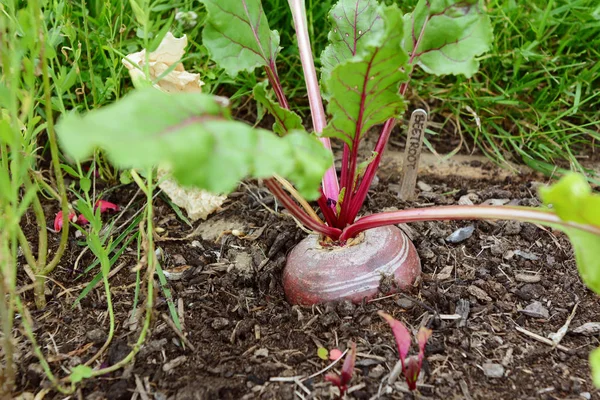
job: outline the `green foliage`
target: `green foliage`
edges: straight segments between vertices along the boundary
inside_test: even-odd
[[[593,193],[585,178],[579,174],[571,173],[562,178],[559,182],[549,188],[540,188],[540,194],[545,204],[552,205],[557,215],[563,220],[600,227],[600,196]],[[556,228],[564,231],[569,237],[573,246],[579,272],[585,284],[596,293],[600,294],[600,259],[597,255],[597,251],[600,246],[600,236],[575,228],[557,227]]]
[[[401,47],[403,24],[401,11],[395,6],[380,8],[384,26],[383,31],[372,35],[364,45],[364,51],[334,68],[327,82],[330,100],[327,110],[333,117],[324,131],[324,135],[341,138],[352,148],[353,140],[357,143],[370,128],[400,114],[406,108],[403,98],[398,92],[400,83],[407,80],[407,74],[403,71],[408,57]]]
[[[370,0],[341,0],[329,11],[329,19],[333,27],[328,36],[329,44],[321,54],[321,65],[322,83],[328,82],[332,71],[335,67],[365,50],[370,39],[379,34],[383,29],[383,22],[378,12],[379,11],[378,2]]]
[[[319,347],[317,350],[317,353],[318,357],[325,361],[328,360],[328,355],[329,353],[327,349],[323,347]]]
[[[331,161],[331,156],[317,140],[303,132],[295,131],[282,138],[262,129],[255,129],[241,122],[232,120],[224,98],[198,93],[185,93],[170,95],[151,88],[134,91],[117,103],[81,116],[73,113],[64,117],[57,126],[60,142],[65,153],[79,161],[91,156],[96,148],[102,148],[111,162],[117,167],[143,169],[163,164],[172,168],[173,176],[183,185],[195,186],[215,193],[232,191],[243,177],[265,178],[278,174],[293,181],[300,193],[310,198],[317,198],[320,179]]]
[[[253,90],[253,94],[256,101],[260,103],[275,119],[275,122],[273,126],[273,131],[281,136],[283,136],[293,130],[303,130],[302,120],[296,113],[290,110],[283,108],[279,104],[268,97],[266,88],[268,84],[268,81],[263,81],[255,86]]]
[[[590,363],[592,371],[592,376],[593,382],[595,386],[600,388],[600,348],[595,350],[590,354]]]
[[[275,31],[271,31],[260,0],[245,0],[241,1],[221,0],[200,0],[205,6],[209,13],[203,33],[203,43],[209,49],[212,59],[218,63],[231,77],[235,77],[240,71],[252,72],[256,67],[268,65],[274,63],[279,50],[279,34]]]
[[[71,371],[70,378],[71,382],[75,384],[80,382],[84,379],[91,378],[93,374],[93,369],[90,367],[82,364],[74,367]]]
[[[449,74],[460,74],[470,77],[479,69],[479,62],[474,58],[490,49],[493,35],[491,24],[488,16],[482,11],[483,5],[482,0],[421,0],[412,13],[405,16],[404,42],[404,49],[414,58],[414,62],[422,67],[426,72],[438,75]]]

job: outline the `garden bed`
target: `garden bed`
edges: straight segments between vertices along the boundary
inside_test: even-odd
[[[255,182],[249,182],[230,195],[222,211],[189,228],[160,198],[155,205],[159,259],[166,270],[182,265],[191,266],[181,280],[169,282],[183,326],[186,345],[167,321],[169,313],[162,291],[158,291],[151,333],[132,365],[111,375],[86,381],[79,394],[84,399],[156,399],[335,398],[336,390],[317,373],[332,363],[317,357],[317,347],[346,349],[350,340],[357,342],[358,356],[349,398],[411,398],[401,377],[389,386],[387,376],[398,360],[394,340],[387,324],[376,313],[382,309],[415,329],[424,324],[433,329],[433,336],[427,346],[425,372],[419,388],[423,398],[523,399],[530,398],[592,398],[597,395],[591,384],[588,356],[599,340],[568,332],[558,350],[519,331],[518,327],[545,337],[561,328],[577,305],[569,330],[597,320],[600,310],[598,298],[581,283],[569,243],[565,235],[527,223],[467,221],[412,223],[404,230],[412,238],[422,259],[423,277],[411,293],[383,296],[358,306],[346,302],[312,307],[292,307],[285,299],[280,280],[287,252],[306,235],[277,205],[273,197]],[[391,151],[366,204],[370,213],[392,207],[398,208],[456,204],[468,198],[476,204],[487,202],[537,206],[536,185],[545,178],[528,172],[515,177],[479,159],[461,157],[433,170],[425,166],[417,199],[411,203],[398,200],[399,181],[398,154]],[[72,234],[68,251],[50,283],[47,309],[33,313],[38,340],[54,371],[86,361],[103,345],[108,328],[105,295],[100,285],[73,308],[73,303],[90,274],[78,279],[73,267],[82,250]],[[103,365],[114,364],[127,354],[138,336],[136,323],[131,323],[137,257],[134,244],[113,267],[122,269],[110,279],[118,329]],[[24,340],[20,340],[18,363],[21,372],[20,389],[37,392],[44,376]],[[111,193],[106,199],[125,206],[136,191],[128,186]],[[474,226],[473,236],[457,244],[447,243],[446,238],[458,228]],[[77,263],[81,270],[94,260],[88,250]],[[25,228],[34,243],[38,230],[32,219]],[[30,308],[34,309],[32,292],[26,294]],[[20,286],[30,283],[22,272]],[[135,202],[129,214],[138,209]]]

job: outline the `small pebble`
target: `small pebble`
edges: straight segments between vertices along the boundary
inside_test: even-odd
[[[97,344],[103,343],[106,340],[107,336],[103,329],[94,329],[86,333],[86,335],[87,339]]]
[[[581,334],[585,336],[595,336],[599,334],[600,334],[600,322],[588,322],[575,329],[574,328],[573,332],[579,334]]]
[[[459,198],[458,203],[460,205],[474,205],[473,201],[471,199],[472,196],[469,194],[465,195],[464,195]]]
[[[528,274],[522,273],[520,273],[515,275],[515,280],[519,282],[530,283],[536,283],[541,281],[541,276],[539,275]]]
[[[446,238],[445,240],[450,243],[459,243],[471,237],[475,229],[473,225],[471,225],[466,227],[460,228],[455,231],[447,237]]]
[[[428,184],[424,182],[418,180],[417,185],[419,188],[421,190],[425,192],[430,192],[432,191],[432,187]]]
[[[219,330],[228,326],[229,326],[229,322],[230,323],[228,319],[223,317],[218,317],[214,319],[211,324],[212,328],[216,330]]]
[[[506,223],[504,227],[504,234],[507,235],[516,235],[520,233],[521,231],[521,222],[517,221],[513,221],[511,220]]]
[[[162,366],[163,371],[167,373],[171,373],[176,368],[183,364],[187,360],[187,356],[180,356],[166,363]]]
[[[397,300],[397,305],[403,309],[408,310],[414,307],[414,306],[413,302],[409,299],[405,298],[401,298]]]
[[[510,199],[488,199],[482,203],[482,205],[501,206],[506,204],[510,202]]]
[[[354,311],[355,311],[356,307],[352,302],[348,300],[344,300],[337,305],[337,312],[342,316],[349,316],[353,315]]]
[[[549,312],[539,301],[534,301],[526,307],[519,311],[528,316],[535,318],[539,318],[548,319],[549,317]]]
[[[494,378],[502,378],[504,375],[505,370],[503,366],[501,364],[493,363],[486,363],[482,365],[484,372],[484,373],[487,377]]]
[[[478,287],[473,285],[470,285],[467,289],[468,292],[479,300],[490,302],[492,301],[492,299],[485,291]]]
[[[579,394],[581,395],[580,396],[585,399],[590,400],[591,398],[591,394],[588,392],[583,392]]]
[[[370,370],[368,375],[370,378],[377,379],[384,375],[385,371],[385,369],[382,365],[378,364]]]
[[[257,357],[267,357],[269,356],[269,352],[267,348],[259,348],[261,349],[257,349],[254,353],[254,356]]]
[[[380,181],[379,177],[376,174],[371,182],[370,187],[371,190],[375,190],[378,186]]]
[[[420,248],[418,252],[421,257],[421,258],[430,259],[435,257],[435,253],[429,247],[425,247],[421,249]]]
[[[514,254],[519,256],[527,260],[535,261],[539,259],[539,257],[534,254],[533,253],[524,251],[517,249],[518,250],[514,250]]]
[[[174,265],[182,265],[187,264],[187,262],[185,258],[180,254],[176,254],[172,257]]]

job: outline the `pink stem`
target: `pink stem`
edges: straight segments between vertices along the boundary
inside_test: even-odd
[[[273,88],[278,101],[282,108],[289,109],[289,105],[281,84],[274,62],[272,61],[269,66],[265,66],[265,70],[270,83]]]
[[[304,0],[288,0],[289,5],[293,16],[297,37],[299,52],[304,73],[314,129],[317,134],[321,134],[326,124],[326,119],[312,53],[308,31]],[[337,200],[339,196],[339,185],[335,168],[335,165],[332,164],[323,177],[323,191],[326,197],[333,200]],[[329,138],[321,137],[320,140],[327,149],[331,151],[331,144]]]
[[[349,223],[353,222],[361,208],[366,198],[368,191],[377,171],[384,151],[396,121],[396,118],[390,118],[384,125],[381,133],[379,137],[374,150],[377,154],[373,161],[368,166],[361,181],[356,194],[353,198],[351,203],[347,221]]]
[[[363,231],[377,227],[395,224],[422,221],[455,220],[473,220],[492,219],[515,220],[539,223],[549,225],[560,225],[566,227],[577,228],[600,236],[600,226],[581,224],[562,220],[555,214],[551,212],[521,207],[493,206],[440,206],[435,207],[378,213],[361,218],[353,224],[343,230],[339,240],[344,242]]]
[[[325,196],[321,190],[321,196],[318,198],[317,202],[319,206],[323,213],[324,217],[326,221],[329,226],[336,227],[337,221],[337,217],[334,210],[330,204],[328,204],[328,200]]]
[[[328,226],[315,220],[311,217],[300,207],[293,200],[279,185],[274,179],[270,178],[270,179],[265,180],[265,184],[271,192],[297,220],[309,229],[333,239],[337,239],[341,233],[341,230],[333,227]]]
[[[384,125],[374,151],[377,152],[377,155],[371,164],[367,168],[357,190],[357,194],[353,197],[352,202],[347,220],[348,223],[353,223],[365,200],[381,160],[382,155],[384,151],[396,121],[396,118],[390,118]],[[413,51],[406,66],[412,66],[413,62],[417,55],[417,50],[422,40],[428,20],[426,20],[422,27],[418,38],[413,44]],[[404,96],[408,87],[408,82],[412,74],[412,69],[409,74],[407,82],[402,83],[399,89],[399,93]]]

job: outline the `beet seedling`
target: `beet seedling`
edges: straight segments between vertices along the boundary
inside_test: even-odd
[[[355,364],[356,358],[356,344],[352,341],[350,350],[346,356],[340,374],[330,373],[325,376],[325,380],[330,382],[336,386],[337,386],[340,392],[340,399],[342,398],[348,389],[348,385],[351,381]]]
[[[387,321],[391,328],[396,342],[404,376],[410,390],[416,390],[416,385],[421,369],[425,353],[425,347],[428,340],[432,334],[432,330],[424,327],[420,328],[417,334],[417,339],[419,350],[418,356],[407,357],[411,344],[411,335],[407,328],[402,323],[383,311],[379,311],[378,314]]]

